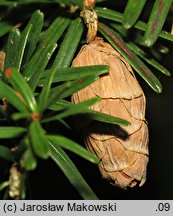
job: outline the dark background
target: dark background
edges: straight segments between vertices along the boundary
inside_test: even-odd
[[[148,122],[150,138],[149,145],[149,151],[150,151],[148,168],[147,181],[141,188],[137,187],[125,190],[120,189],[112,185],[106,180],[101,177],[97,166],[69,152],[67,152],[85,179],[99,198],[102,199],[138,199],[136,200],[145,199],[173,199],[173,173],[172,169],[173,163],[173,124],[172,126],[173,118],[173,77],[167,77],[155,71],[156,75],[160,80],[163,85],[163,93],[159,94],[152,91],[139,76],[137,76],[146,96],[147,101],[146,118]],[[49,159],[45,161],[40,160],[37,169],[34,171],[29,173],[28,178],[28,198],[33,199],[81,199],[81,198],[61,171],[54,162]],[[172,51],[163,58],[162,62],[172,73],[173,63],[172,58],[173,54]],[[66,132],[68,136],[81,143],[81,136],[74,130]],[[124,5],[117,5],[115,2],[122,2],[120,1],[107,1],[110,8],[123,11]],[[172,44],[168,43],[168,47],[172,49]],[[72,122],[72,119],[68,120]]]

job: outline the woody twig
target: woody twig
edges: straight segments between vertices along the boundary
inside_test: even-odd
[[[95,0],[84,0],[83,3],[84,6],[82,11],[81,12],[81,16],[84,20],[85,24],[86,24],[88,29],[87,36],[87,43],[89,43],[95,39],[97,33],[98,25],[98,19],[97,14],[94,10],[93,8],[95,5]]]

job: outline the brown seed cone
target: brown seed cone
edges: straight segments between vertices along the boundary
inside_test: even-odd
[[[131,67],[121,55],[113,49],[111,45],[105,42],[101,38],[97,38],[89,44],[82,47],[79,53],[72,63],[73,67],[79,66],[100,65],[107,65],[110,67],[108,75],[104,75],[98,80],[89,86],[79,91],[72,96],[72,102],[77,103],[98,96],[102,98],[102,101],[90,107],[91,109],[115,116],[130,121],[131,125],[125,127],[107,124],[94,121],[88,121],[87,123],[80,125],[82,121],[78,121],[79,128],[83,128],[84,138],[87,146],[92,152],[98,156],[100,160],[99,167],[101,173],[103,177],[114,181],[116,185],[122,188],[126,188],[127,186],[134,187],[138,182],[141,187],[146,180],[146,172],[148,160],[148,129],[145,117],[145,109],[146,103],[144,94],[137,80],[136,79]]]

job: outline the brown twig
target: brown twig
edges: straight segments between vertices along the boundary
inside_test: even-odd
[[[97,33],[98,25],[98,19],[97,14],[93,9],[93,8],[95,5],[95,0],[84,0],[83,3],[83,9],[80,14],[88,28],[87,37],[87,43],[89,43],[95,39]]]

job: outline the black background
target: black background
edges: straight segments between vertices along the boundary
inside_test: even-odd
[[[173,118],[173,77],[167,77],[153,70],[163,85],[163,93],[159,94],[152,91],[139,76],[137,76],[146,96],[147,101],[146,118],[148,122],[150,138],[149,147],[150,152],[147,179],[146,183],[141,188],[137,187],[125,190],[120,189],[112,185],[106,180],[101,177],[97,166],[69,152],[67,152],[83,176],[96,194],[101,199],[138,199],[136,200],[145,199],[173,199],[173,168],[172,170],[173,162],[173,124],[172,126]],[[60,200],[65,199],[81,199],[81,198],[61,171],[54,162],[50,159],[45,161],[40,160],[37,169],[29,173],[28,178],[28,199],[55,199]],[[172,57],[173,55],[172,51],[163,58],[162,62],[172,73],[173,63]],[[123,12],[124,5],[116,5],[116,2],[122,2],[120,1],[108,1],[110,9],[116,9]],[[74,138],[77,141],[81,142],[80,134],[79,134],[73,130],[68,132],[67,136]],[[168,47],[172,48],[172,44],[168,43]]]

